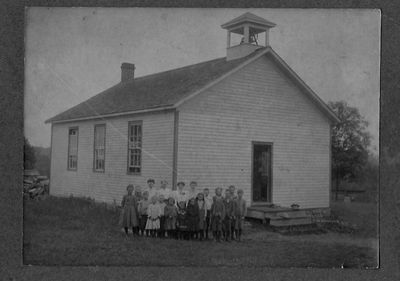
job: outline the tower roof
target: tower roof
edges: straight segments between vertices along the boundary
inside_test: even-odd
[[[266,19],[260,17],[249,12],[246,12],[240,16],[233,19],[226,23],[221,25],[222,28],[227,29],[231,29],[236,27],[245,23],[251,23],[264,28],[271,28],[276,26],[276,24],[266,20]]]

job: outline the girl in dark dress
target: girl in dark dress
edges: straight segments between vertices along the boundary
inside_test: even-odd
[[[199,209],[197,204],[196,203],[195,198],[191,198],[188,203],[186,215],[187,215],[187,220],[188,230],[190,234],[190,239],[197,238],[198,227],[199,225]]]
[[[199,218],[198,229],[199,239],[201,242],[204,238],[204,232],[206,224],[206,206],[203,193],[198,193],[197,196],[196,203],[198,207],[199,211]]]
[[[218,187],[215,191],[216,195],[213,198],[213,202],[211,210],[211,226],[213,233],[213,238],[214,236],[217,242],[221,242],[221,234],[222,230],[223,220],[225,217],[225,208],[224,201],[222,195],[222,188]]]
[[[174,198],[170,197],[168,200],[168,204],[166,205],[164,209],[165,223],[164,227],[167,232],[167,234],[169,238],[176,237],[175,231],[176,227],[176,223],[178,214],[178,210],[175,204]]]
[[[148,217],[147,212],[148,207],[150,203],[150,201],[148,198],[148,191],[144,191],[142,195],[142,199],[139,202],[139,207],[138,205],[139,211],[139,226],[141,233],[142,237],[143,235],[144,237],[146,232],[146,236],[149,236],[149,230],[147,230],[145,229]]]
[[[124,228],[126,236],[128,235],[128,228],[132,228],[132,231],[134,235],[139,224],[138,211],[138,206],[137,199],[133,194],[134,187],[131,184],[127,186],[127,190],[128,194],[123,197],[121,205],[122,206],[122,210],[120,218],[120,225]]]
[[[177,223],[177,234],[176,238],[181,239],[187,239],[188,228],[187,227],[186,210],[185,201],[181,201],[179,202],[178,203]]]

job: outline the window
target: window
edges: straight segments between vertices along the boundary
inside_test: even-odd
[[[78,128],[69,128],[68,148],[68,169],[71,170],[77,170],[78,147]]]
[[[142,153],[142,124],[141,120],[136,122],[129,122],[128,141],[128,173],[137,174],[141,173]]]
[[[100,124],[102,125],[95,125],[94,132],[94,171],[103,172],[104,172],[105,168],[105,133],[106,127],[105,129],[105,124]]]

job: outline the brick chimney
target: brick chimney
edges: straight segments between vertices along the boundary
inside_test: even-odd
[[[130,63],[122,63],[121,68],[121,82],[125,82],[134,79],[135,65]]]

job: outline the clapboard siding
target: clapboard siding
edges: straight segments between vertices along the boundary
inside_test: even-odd
[[[217,186],[226,187],[231,184],[244,189],[244,198],[251,203],[251,161],[252,141],[273,143],[273,184],[272,199],[273,203],[287,206],[297,202],[302,208],[329,207],[329,136],[330,126],[328,120],[309,98],[290,81],[268,57],[262,57],[205,91],[179,106],[178,179],[187,181],[196,179],[202,187],[209,187],[213,189]]]
[[[126,185],[131,183],[135,185],[147,186],[146,182],[149,177],[153,178],[158,182],[164,179],[172,184],[173,134],[173,111],[139,116],[113,118],[97,121],[93,120],[73,123],[53,124],[52,141],[51,186],[51,194],[60,195],[88,196],[97,200],[111,202],[115,199],[119,201],[125,192]],[[143,120],[142,174],[138,175],[127,175],[127,147],[128,121]],[[105,173],[93,172],[93,160],[94,128],[95,124],[106,124]],[[68,127],[79,127],[78,154],[78,166],[77,171],[67,171],[68,131]]]

